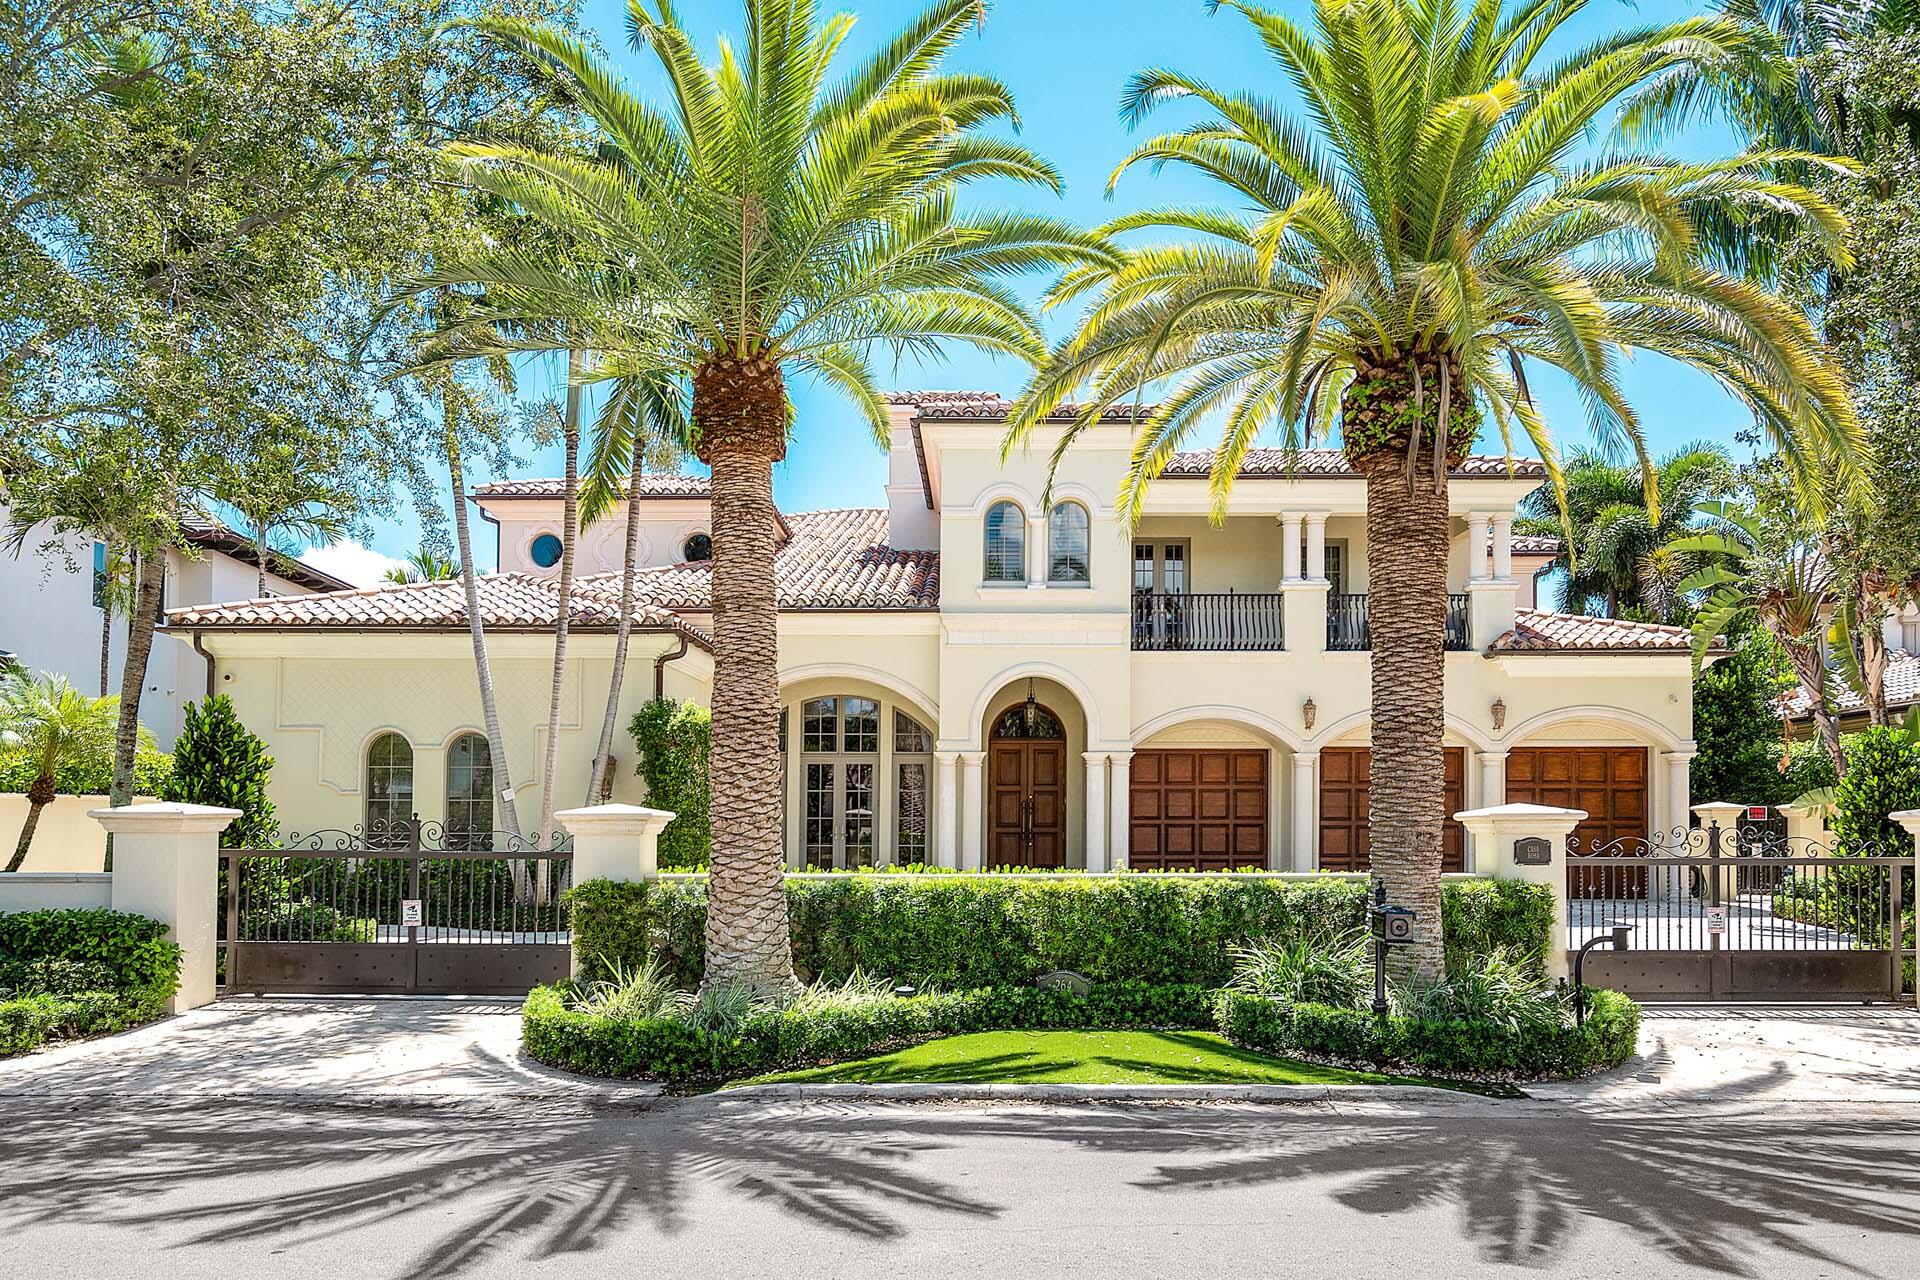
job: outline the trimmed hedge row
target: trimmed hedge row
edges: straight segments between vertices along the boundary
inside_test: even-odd
[[[539,987],[528,996],[523,1011],[523,1040],[528,1053],[542,1063],[595,1076],[622,1078],[640,1077],[682,1083],[731,1079],[799,1065],[864,1056],[898,1044],[932,1036],[1007,1029],[1200,1028],[1214,1025],[1213,993],[1201,986],[1116,983],[1097,988],[1087,997],[1029,987],[944,992],[805,1013],[782,1011],[754,1015],[736,1032],[718,1035],[670,1018],[623,1020],[568,1009],[564,987]]]
[[[1416,1019],[1313,1004],[1285,1002],[1241,992],[1223,992],[1218,1006],[1220,1031],[1236,1043],[1257,1051],[1440,1076],[1513,1077],[1574,1076],[1618,1065],[1634,1054],[1640,1018],[1640,1006],[1625,996],[1609,990],[1590,991],[1590,1009],[1584,1025],[1516,1031],[1492,1023]]]
[[[0,1001],[0,1056],[26,1052],[52,1039],[112,1033],[161,1016],[178,986],[182,949],[166,938],[167,925],[142,916],[105,910],[48,910],[0,915],[0,970],[24,986],[53,986],[62,990],[27,991]],[[108,989],[89,991],[70,991],[73,975],[91,974]]]
[[[1284,880],[1245,876],[880,876],[845,874],[786,878],[795,965],[803,980],[842,981],[857,969],[869,975],[958,989],[1025,986],[1047,971],[1069,968],[1099,983],[1194,984],[1218,988],[1231,977],[1231,948],[1257,939],[1325,935],[1364,927],[1366,885],[1357,880]],[[680,986],[697,986],[704,968],[706,879],[691,878],[627,883],[589,881],[569,891],[575,950],[595,974],[611,963],[632,970],[652,956]],[[1551,894],[1545,888],[1511,880],[1458,880],[1443,885],[1443,912],[1451,963],[1504,948],[1517,956],[1541,958],[1553,923]]]

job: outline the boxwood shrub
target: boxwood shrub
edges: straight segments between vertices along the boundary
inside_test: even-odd
[[[47,910],[0,915],[0,977],[7,985],[0,993],[0,1056],[27,1051],[51,1039],[117,1031],[160,1016],[178,986],[181,950],[166,937],[167,925],[142,916],[106,910]],[[82,991],[75,987],[96,983],[101,989]]]
[[[1349,879],[1282,880],[1261,876],[912,875],[829,874],[787,877],[794,961],[803,980],[841,981],[855,972],[954,989],[1027,986],[1040,974],[1064,967],[1101,982],[1222,986],[1231,975],[1230,949],[1254,939],[1344,931],[1364,926],[1365,882]],[[652,956],[683,986],[697,985],[704,966],[705,876],[626,883],[590,881],[569,891],[574,948],[592,973],[611,963],[631,970]],[[1546,888],[1509,880],[1449,880],[1443,887],[1443,909],[1451,963],[1500,948],[1535,960],[1545,954],[1552,920],[1552,900]]]
[[[1284,1001],[1237,991],[1222,992],[1218,1003],[1219,1030],[1236,1043],[1259,1052],[1430,1075],[1480,1078],[1574,1076],[1618,1065],[1633,1055],[1639,1026],[1640,1006],[1622,994],[1605,990],[1589,991],[1589,1012],[1584,1025],[1514,1030],[1495,1023],[1420,1019]]]
[[[1029,986],[935,993],[809,1012],[771,1011],[751,1016],[735,1033],[714,1034],[675,1018],[620,1019],[570,1009],[565,987],[538,987],[528,996],[523,1011],[523,1040],[528,1053],[542,1063],[597,1076],[656,1079],[678,1084],[731,1079],[794,1066],[859,1057],[930,1036],[1008,1029],[1200,1028],[1214,1025],[1213,994],[1201,986],[1115,983],[1095,987],[1087,997]]]

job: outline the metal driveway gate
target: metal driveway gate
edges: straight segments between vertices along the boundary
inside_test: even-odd
[[[1570,842],[1568,861],[1568,946],[1573,950],[1621,923],[1632,927],[1629,951],[1598,947],[1586,956],[1583,976],[1590,985],[1619,989],[1643,1001],[1895,1001],[1903,994],[1903,959],[1913,955],[1914,855],[1909,851],[1843,852],[1755,827],[1728,833],[1717,826],[1679,831],[1657,841],[1628,837],[1583,850]]]
[[[285,848],[224,850],[226,990],[231,993],[401,993],[524,994],[535,985],[565,979],[571,966],[571,941],[564,892],[571,880],[571,851],[563,847],[542,853],[535,841],[500,832],[452,831],[417,818],[382,829],[320,832],[292,838]]]

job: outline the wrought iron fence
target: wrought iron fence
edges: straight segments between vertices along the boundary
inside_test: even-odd
[[[1138,592],[1133,597],[1132,648],[1137,651],[1275,651],[1284,649],[1284,596],[1265,593],[1235,593],[1173,594]]]

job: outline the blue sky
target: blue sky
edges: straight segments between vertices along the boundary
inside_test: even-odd
[[[1175,170],[1131,172],[1111,200],[1104,195],[1108,175],[1136,138],[1117,117],[1118,96],[1129,74],[1154,64],[1176,67],[1221,85],[1285,97],[1285,86],[1243,19],[1227,11],[1209,16],[1202,0],[1002,0],[950,60],[953,68],[991,72],[1010,85],[1022,116],[1021,140],[1054,163],[1067,178],[1064,196],[1004,183],[975,187],[972,199],[1046,211],[1088,225],[1136,208],[1180,201],[1215,203],[1224,198],[1216,185]],[[776,499],[787,510],[880,504],[886,464],[856,415],[831,391],[803,383],[791,387],[798,414],[797,440],[775,475]],[[1660,358],[1642,356],[1626,370],[1626,387],[1657,451],[1706,437],[1729,443],[1748,415],[1710,380]],[[943,362],[881,367],[883,385],[900,388],[981,388],[1013,394],[1024,384],[1024,370],[1016,361],[992,358],[955,346]],[[1568,27],[1568,50],[1617,27],[1668,21],[1707,7],[1664,0],[1594,0]],[[623,77],[642,94],[658,92],[652,55],[638,56],[625,46],[624,0],[587,0],[586,13]],[[861,54],[886,38],[922,7],[916,0],[851,0],[859,19],[843,56]],[[1543,372],[1532,382],[1564,446],[1589,441],[1584,409],[1565,384]],[[701,34],[710,55],[721,32],[738,30],[740,0],[681,0],[682,19]],[[1666,150],[1685,156],[1722,154],[1736,146],[1727,130],[1708,126],[1671,141]],[[418,542],[418,524],[404,508],[372,540],[376,552],[401,557]],[[529,393],[551,392],[555,367],[529,368],[522,384]],[[533,457],[529,473],[558,474],[558,447]],[[1304,19],[1309,7],[1300,0],[1267,0],[1282,11]],[[1178,109],[1158,113],[1162,127],[1188,118]],[[1072,317],[1062,312],[1048,319],[1056,336]],[[481,524],[475,528],[490,563],[492,542]],[[1044,282],[1035,278],[1028,291],[1036,296]]]

